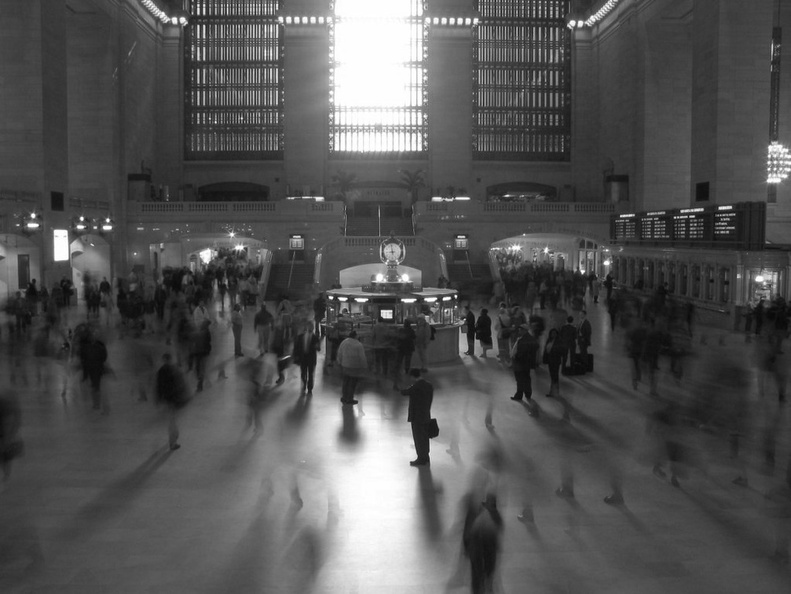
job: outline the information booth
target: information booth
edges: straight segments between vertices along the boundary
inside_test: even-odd
[[[445,363],[457,359],[459,355],[459,328],[463,321],[459,311],[457,291],[451,289],[402,287],[405,290],[398,290],[397,283],[390,283],[389,287],[370,286],[345,289],[334,289],[326,291],[327,301],[326,323],[327,347],[328,354],[353,328],[372,359],[372,329],[376,321],[392,326],[392,348],[395,349],[398,328],[402,326],[405,320],[409,320],[414,324],[419,316],[425,316],[432,328],[434,338],[430,343],[427,352],[428,364]]]

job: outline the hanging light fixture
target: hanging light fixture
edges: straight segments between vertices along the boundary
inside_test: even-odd
[[[787,178],[791,170],[791,155],[786,147],[777,141],[773,141],[769,144],[768,151],[767,178],[767,183],[774,184],[778,184]]]

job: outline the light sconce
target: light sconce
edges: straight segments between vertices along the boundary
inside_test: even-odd
[[[90,232],[92,225],[92,221],[84,216],[85,215],[80,215],[72,220],[72,231],[77,235],[81,235]]]
[[[115,224],[111,217],[107,216],[103,220],[100,225],[100,232],[111,232],[114,230]]]
[[[21,223],[17,224],[22,227],[22,233],[26,235],[30,235],[41,230],[43,223],[43,217],[34,211],[21,216]]]

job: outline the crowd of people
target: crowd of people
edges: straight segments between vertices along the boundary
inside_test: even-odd
[[[503,373],[513,377],[514,392],[510,399],[525,406],[529,416],[540,418],[542,408],[534,391],[537,370],[545,366],[551,380],[545,397],[561,404],[563,423],[574,424],[577,413],[565,390],[570,382],[584,382],[586,375],[595,373],[592,357],[617,358],[631,369],[631,388],[637,392],[647,385],[646,428],[655,446],[648,455],[651,474],[677,487],[700,458],[689,445],[688,432],[703,431],[728,443],[737,486],[751,484],[744,458],[744,440],[758,435],[766,473],[775,472],[779,409],[785,400],[788,370],[779,363],[788,329],[788,306],[780,297],[757,305],[744,357],[740,361],[720,355],[715,365],[688,370],[701,353],[694,346],[696,337],[703,350],[709,346],[707,333],[696,330],[694,308],[661,289],[652,294],[614,289],[613,277],[604,278],[605,299],[599,304],[597,278],[538,266],[526,269],[523,280],[507,284],[507,294],[492,310],[465,306],[463,326],[469,358],[488,358],[491,350]],[[142,402],[152,397],[167,416],[167,448],[180,449],[179,413],[209,382],[226,380],[226,367],[236,358],[246,359],[240,368],[249,381],[249,427],[259,433],[266,404],[275,387],[285,382],[287,366],[298,367],[301,397],[312,398],[316,371],[324,344],[321,323],[328,305],[321,294],[310,302],[292,303],[285,294],[273,305],[262,301],[255,269],[218,266],[195,272],[185,269],[166,270],[159,282],[133,274],[112,286],[107,280],[85,279],[84,306],[71,307],[72,287],[62,281],[43,297],[33,281],[25,294],[18,294],[6,304],[7,323],[3,338],[13,386],[26,355],[56,362],[62,399],[82,393],[96,415],[111,415],[111,400],[102,379],[114,372],[105,342],[108,334],[130,339],[132,345],[147,332],[158,339],[160,354],[132,346],[131,364],[137,371],[134,389]],[[426,361],[433,333],[424,315],[395,326],[380,319],[374,324],[371,343],[361,343],[352,325],[344,333],[332,334],[344,323],[341,315],[340,324],[326,333],[325,368],[338,366],[342,379],[340,399],[345,408],[358,404],[359,383],[371,377],[393,379],[393,388],[410,399],[408,415],[417,456],[410,464],[419,467],[430,465],[429,429],[434,391]],[[478,592],[493,579],[503,522],[494,491],[468,508],[464,547]],[[0,394],[0,440],[5,481],[10,480],[12,461],[22,453],[19,406],[11,389]],[[610,316],[610,332],[622,335],[623,352],[601,352],[587,310],[599,307]],[[605,502],[616,506],[626,500],[619,471],[614,466]],[[232,330],[233,352],[217,353],[213,338],[223,322]],[[573,472],[565,470],[555,494],[564,498],[574,498]],[[777,531],[776,557],[788,561],[788,533]],[[255,336],[256,351],[244,353],[241,337],[246,330]],[[254,309],[252,328],[245,328],[244,308]],[[530,523],[533,514],[528,502],[518,519]],[[750,400],[752,377],[757,378],[758,400]],[[782,478],[791,488],[791,462]]]

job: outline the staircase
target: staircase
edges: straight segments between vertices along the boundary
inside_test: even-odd
[[[272,264],[264,300],[271,301],[279,301],[283,294],[288,294],[291,301],[296,301],[310,299],[312,294],[314,267],[313,263],[294,262],[292,271],[292,263],[278,264]]]
[[[375,216],[371,217],[355,216],[347,218],[346,231],[346,236],[389,236],[391,232],[397,237],[413,236],[412,222],[411,218],[406,217],[381,217],[381,229],[378,217]]]
[[[494,281],[488,264],[469,264],[466,262],[455,262],[447,264],[448,275],[451,286],[459,291],[460,298],[464,300],[471,300],[480,295],[490,297],[493,293],[493,285]]]

